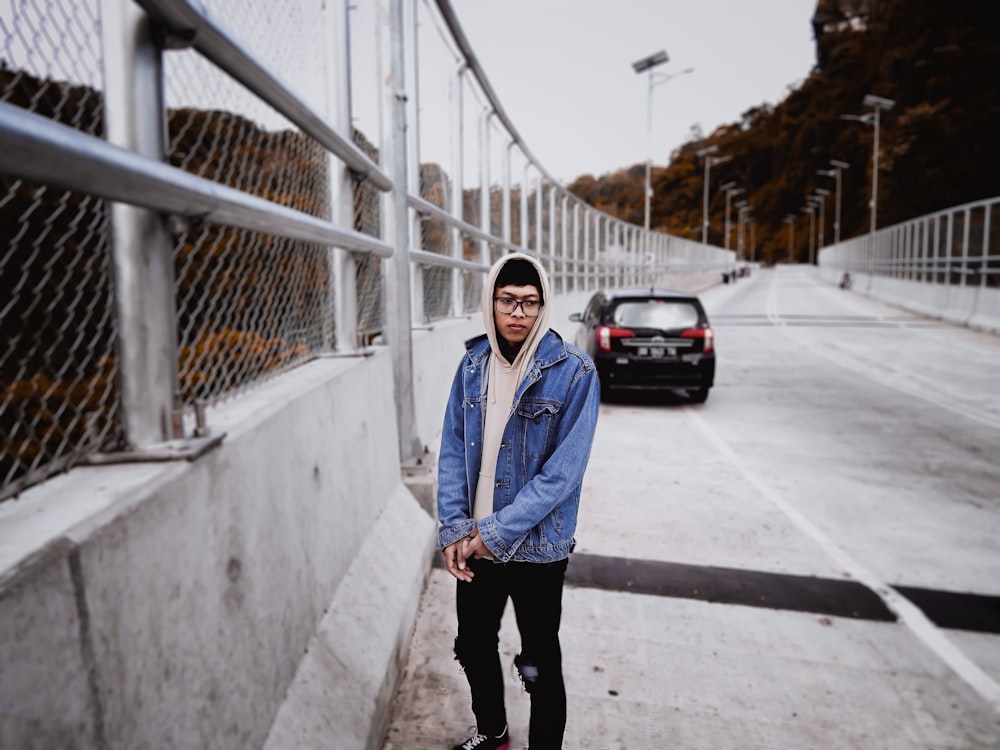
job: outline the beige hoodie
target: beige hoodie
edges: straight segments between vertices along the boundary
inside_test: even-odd
[[[502,257],[492,267],[484,284],[481,304],[484,324],[491,347],[491,355],[486,365],[488,373],[487,400],[483,438],[482,459],[474,505],[474,519],[479,520],[492,514],[496,464],[503,433],[510,415],[517,388],[529,370],[539,343],[548,330],[552,297],[545,269],[533,257],[520,253],[513,253]],[[542,287],[540,291],[544,302],[539,315],[513,362],[509,362],[500,350],[494,316],[494,289],[499,272],[506,263],[515,258],[529,261],[537,270]]]

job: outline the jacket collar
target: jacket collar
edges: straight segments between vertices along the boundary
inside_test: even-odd
[[[558,333],[550,328],[544,335],[537,348],[534,359],[534,367],[541,369],[548,367],[567,357],[566,344]],[[491,353],[491,345],[485,333],[466,341],[465,344],[470,358],[474,364],[480,364]]]

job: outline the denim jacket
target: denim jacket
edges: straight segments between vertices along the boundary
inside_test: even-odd
[[[599,408],[599,383],[593,362],[583,353],[550,329],[540,342],[532,364],[516,392],[498,456],[492,514],[478,522],[479,534],[498,562],[552,562],[567,557],[573,547],[583,477],[590,453]],[[485,334],[466,342],[467,352],[454,378],[444,421],[438,469],[439,542],[442,548],[468,535],[477,525],[472,510],[482,456],[488,358],[492,350]]]

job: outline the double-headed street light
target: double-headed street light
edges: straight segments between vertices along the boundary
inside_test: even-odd
[[[651,169],[652,151],[651,141],[652,125],[652,100],[654,68],[667,62],[669,58],[665,50],[661,50],[633,63],[632,66],[636,73],[640,74],[649,71],[649,80],[647,100],[647,156],[645,174],[644,228],[647,232],[650,228]]]
[[[707,245],[707,240],[709,224],[709,213],[708,215],[710,174],[711,167],[728,161],[733,157],[729,156],[710,156],[718,151],[718,146],[714,144],[696,151],[696,156],[699,158],[705,157],[704,183],[703,194],[703,212],[702,243]]]
[[[654,87],[681,75],[695,72],[693,68],[688,68],[677,73],[665,75],[657,75],[654,69],[658,66],[667,62],[669,58],[665,50],[662,50],[633,63],[632,66],[636,73],[648,72],[647,115],[647,157],[645,171],[644,229],[648,232],[650,228],[650,221],[651,199],[653,192],[651,181],[652,143],[652,99]]]
[[[894,100],[868,94],[864,97],[863,104],[873,108],[873,112],[862,116],[852,115],[841,115],[842,119],[858,121],[869,125],[873,125],[874,129],[872,167],[872,179],[870,223],[870,232],[875,232],[877,225],[877,201],[878,167],[880,115],[881,110],[891,110],[895,104]]]
[[[724,245],[725,249],[729,250],[730,234],[730,205],[731,197],[745,192],[745,188],[735,188],[735,182],[727,182],[720,186],[719,191],[725,191],[726,199],[725,228],[725,240]]]
[[[825,176],[834,177],[836,182],[835,197],[834,243],[838,245],[840,241],[841,195],[841,170],[849,168],[850,164],[840,161],[832,159],[829,161],[834,168],[830,170],[818,170],[817,174]]]

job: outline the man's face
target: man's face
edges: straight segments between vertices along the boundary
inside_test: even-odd
[[[511,347],[518,348],[527,338],[537,318],[524,315],[522,306],[517,305],[512,313],[503,313],[498,310],[496,300],[501,299],[514,300],[518,302],[541,301],[540,293],[535,285],[506,285],[495,288],[494,297],[494,318],[498,333]]]

